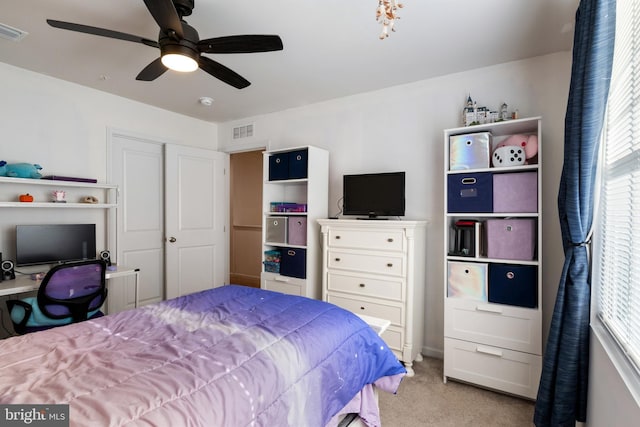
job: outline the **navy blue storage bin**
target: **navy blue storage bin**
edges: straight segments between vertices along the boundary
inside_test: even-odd
[[[298,150],[289,152],[289,179],[302,179],[308,177],[308,149]]]
[[[289,179],[289,155],[288,151],[283,153],[276,153],[269,156],[269,181]]]
[[[458,174],[452,174],[448,175],[448,213],[469,213],[482,212],[487,213],[493,211],[493,176],[489,171],[484,173]]]
[[[489,264],[488,297],[489,302],[512,305],[531,308],[537,307],[537,267],[533,266],[504,264]]]
[[[286,276],[294,277],[304,279],[306,278],[306,249],[290,248],[283,248],[281,255],[280,268],[280,274]]]

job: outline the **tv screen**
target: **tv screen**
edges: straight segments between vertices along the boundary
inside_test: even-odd
[[[16,265],[21,266],[58,263],[96,258],[96,239],[95,224],[46,224],[42,225],[16,225]]]
[[[390,172],[388,173],[379,173],[348,175],[343,175],[343,215],[365,215],[370,218],[374,218],[382,216],[405,216],[405,172]]]

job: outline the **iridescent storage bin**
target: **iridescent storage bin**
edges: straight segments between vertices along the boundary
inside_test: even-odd
[[[449,170],[453,171],[458,170],[489,168],[490,162],[492,136],[490,132],[480,132],[476,133],[450,136],[449,143]]]
[[[447,263],[448,265],[448,287],[447,296],[450,298],[460,298],[476,300],[485,302],[487,301],[488,277],[488,264],[484,263],[468,262],[459,262],[451,261]]]

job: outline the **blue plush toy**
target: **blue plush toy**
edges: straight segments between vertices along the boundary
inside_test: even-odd
[[[14,177],[23,178],[30,178],[37,179],[43,177],[38,171],[42,169],[41,165],[35,164],[23,163],[7,164],[6,161],[0,161],[0,176]]]

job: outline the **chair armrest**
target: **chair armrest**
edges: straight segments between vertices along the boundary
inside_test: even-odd
[[[19,334],[23,334],[26,329],[26,325],[33,311],[32,306],[28,303],[21,300],[7,300],[6,302],[9,312],[10,317],[14,306],[21,306],[24,310],[24,315],[18,324],[12,320],[14,324],[14,330]]]

